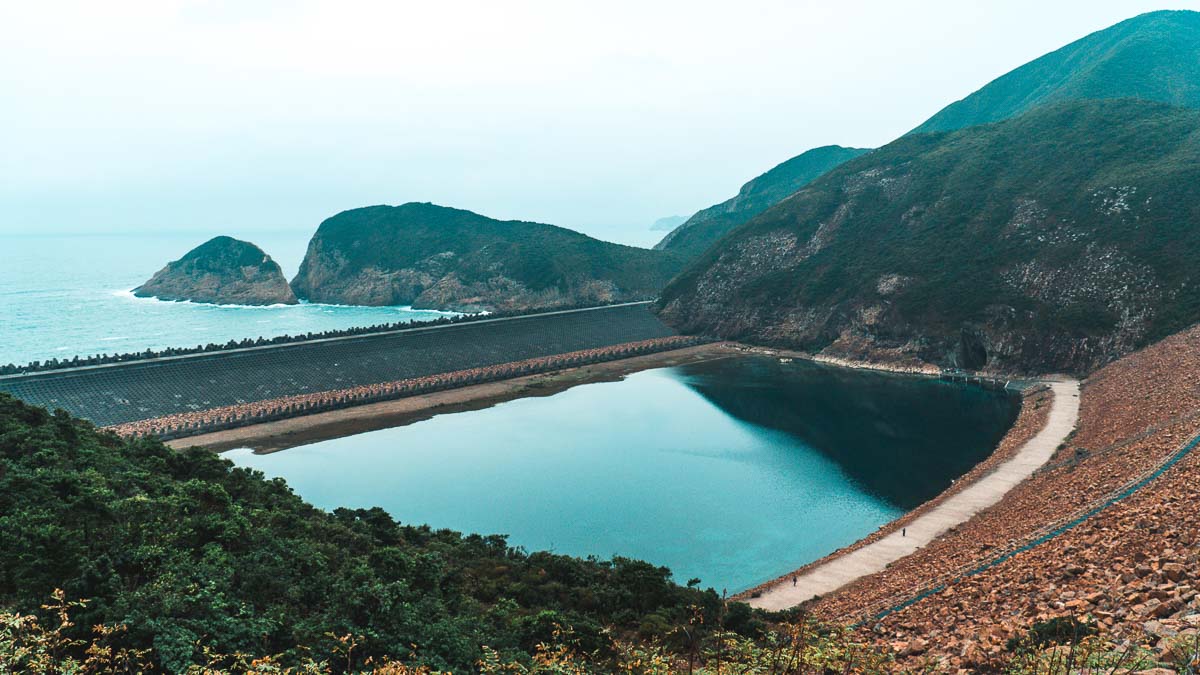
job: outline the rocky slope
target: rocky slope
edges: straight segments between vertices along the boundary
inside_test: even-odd
[[[1159,11],[1138,16],[1087,36],[1004,75],[962,100],[948,106],[917,128],[915,132],[947,131],[1011,118],[1037,106],[1060,101],[1130,97],[1192,107],[1200,106],[1200,13],[1189,11]]]
[[[1114,499],[1112,504],[1054,538],[971,576],[950,581],[944,588],[880,620],[867,621],[859,631],[864,637],[896,650],[904,666],[915,669],[924,658],[936,662],[932,672],[999,672],[1009,653],[1008,640],[1021,638],[1034,624],[1068,616],[1093,624],[1104,641],[1143,651],[1143,657],[1186,672],[1181,659],[1189,646],[1193,657],[1200,656],[1200,543],[1200,450],[1192,450],[1153,481],[1122,499],[1131,484],[1174,457],[1196,437],[1200,415],[1200,327],[1193,327],[1110,364],[1087,379],[1082,390],[1079,424],[1069,443],[1039,473],[1007,494],[1003,501],[879,574],[867,577],[819,601],[814,608],[821,616],[839,619],[857,617],[908,600],[918,591],[996,559],[1002,552],[1037,538],[1049,524],[1072,520],[1073,516]],[[1151,667],[1127,662],[1128,672]]]
[[[465,311],[522,309],[568,304],[598,303],[652,298],[681,267],[679,256],[600,241],[567,229],[539,223],[495,220],[467,211],[423,203],[410,203],[399,206],[375,206],[343,212],[323,222],[314,236],[292,286],[300,298],[322,302],[362,305],[397,305]]]
[[[138,297],[155,297],[165,300],[182,300],[205,303],[254,305],[297,304],[297,299],[282,273],[280,266],[254,244],[225,236],[218,236],[190,251],[180,259],[169,263],[146,282],[133,291]]]
[[[1200,319],[1200,295],[1195,262],[1200,249],[1200,112],[1140,100],[1071,102],[1038,109],[1009,121],[947,133],[910,135],[836,169],[742,227],[675,279],[659,300],[663,316],[684,330],[858,358],[917,359],[942,365],[1010,371],[1087,371]]]
[[[745,184],[734,197],[698,212],[674,229],[656,245],[655,249],[676,252],[689,259],[697,257],[724,235],[787,197],[816,178],[844,162],[869,151],[865,149],[849,148],[834,145],[812,149],[780,164]]]

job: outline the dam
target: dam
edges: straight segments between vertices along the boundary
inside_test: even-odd
[[[0,377],[0,390],[36,405],[63,409],[103,427],[302,395],[401,381],[648,341],[677,338],[677,333],[651,313],[649,301],[403,329],[356,335],[12,375]]]

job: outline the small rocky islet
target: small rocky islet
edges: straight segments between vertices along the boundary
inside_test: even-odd
[[[220,304],[252,305],[259,306],[278,304],[293,305],[299,303],[279,265],[261,249],[254,244],[226,236],[218,236],[194,248],[178,260],[169,263],[133,292],[137,297],[154,297],[162,300]]]

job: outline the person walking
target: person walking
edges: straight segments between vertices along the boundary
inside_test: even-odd
[[[798,581],[798,577],[794,575],[792,579],[794,588],[797,585]]]

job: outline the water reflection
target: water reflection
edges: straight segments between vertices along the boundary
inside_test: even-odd
[[[755,358],[739,358],[638,373],[618,382],[583,385],[546,398],[519,399],[487,409],[439,416],[411,425],[320,442],[265,456],[237,450],[228,454],[234,461],[286,479],[298,493],[321,508],[381,506],[401,520],[471,532],[508,534],[515,545],[579,555],[628,555],[671,567],[680,581],[699,576],[707,585],[736,591],[785,572],[866,535],[982,457],[1012,415],[1003,397],[936,383]],[[904,470],[911,478],[887,475]]]

